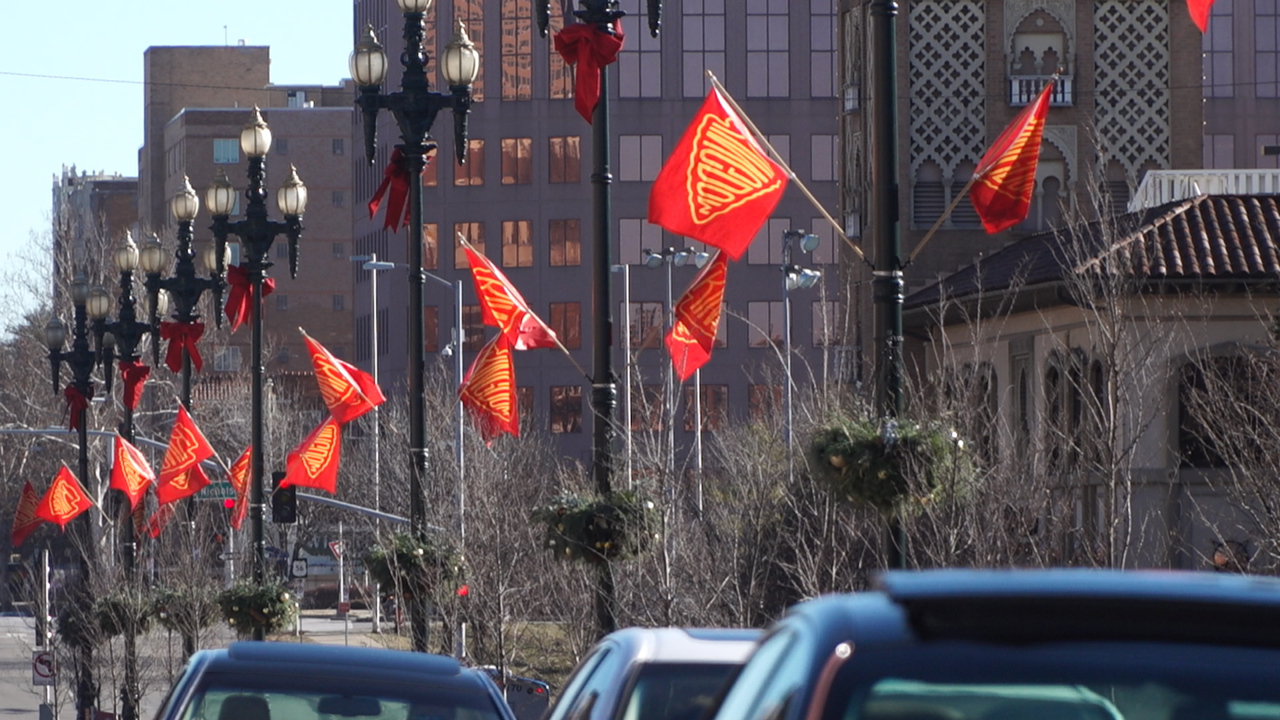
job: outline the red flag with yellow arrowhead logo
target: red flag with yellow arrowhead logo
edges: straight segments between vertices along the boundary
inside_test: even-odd
[[[490,442],[503,432],[519,437],[519,425],[513,357],[511,348],[503,335],[497,335],[477,355],[464,378],[460,391],[461,400],[472,415],[486,443]]]
[[[334,419],[340,424],[345,424],[363,415],[385,401],[385,397],[371,375],[335,357],[321,344],[303,332],[303,336],[309,350],[314,370],[322,396]]]
[[[735,111],[713,86],[703,105],[653,183],[649,200],[648,221],[676,234],[704,242],[725,251],[731,259],[738,260],[780,199],[789,180],[784,169],[767,156]]]
[[[22,489],[15,513],[11,534],[11,543],[14,548],[19,547],[31,533],[35,531],[45,519],[36,515],[40,500],[31,484],[28,480]]]
[[[155,479],[155,474],[147,463],[144,455],[133,445],[120,436],[116,434],[113,455],[113,463],[109,487],[123,492],[130,499],[131,509],[136,508],[139,500],[144,496],[148,487]]]
[[[286,464],[286,475],[279,484],[279,488],[291,485],[321,489],[331,494],[336,494],[337,475],[340,462],[341,440],[341,428],[334,418],[330,417],[308,435],[300,445],[288,454]]]
[[[1036,99],[1023,110],[1001,134],[980,160],[975,170],[970,199],[987,233],[993,234],[1014,226],[1026,218],[1034,190],[1036,173],[1042,136],[1054,82],[1051,80]]]
[[[35,513],[37,517],[58,524],[65,532],[65,525],[73,519],[92,507],[93,503],[69,469],[63,464],[38,506]]]
[[[710,358],[721,316],[727,273],[727,259],[723,252],[717,252],[715,258],[702,269],[675,306],[675,321],[665,340],[677,375],[682,382],[707,362]]]
[[[247,514],[250,479],[250,465],[252,446],[251,444],[229,468],[228,477],[236,495],[234,511],[230,520],[230,526],[236,530],[240,529]]]
[[[482,320],[486,325],[497,327],[506,338],[510,349],[521,350],[556,347],[556,333],[531,310],[521,295],[499,269],[487,258],[474,250],[464,239],[462,243],[468,258],[482,312]]]
[[[199,468],[200,462],[214,456],[214,450],[195,424],[184,406],[180,405],[177,417],[172,429],[169,443],[157,482],[157,497],[161,503],[167,503],[189,496],[208,484],[208,479]]]
[[[147,534],[153,539],[158,538],[164,528],[175,513],[175,505],[173,503],[160,505],[155,513],[147,520],[146,527]]]

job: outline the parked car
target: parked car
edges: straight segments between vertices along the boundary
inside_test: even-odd
[[[447,720],[516,720],[491,679],[482,671],[461,666],[456,660],[443,656],[390,650],[290,643],[239,642],[222,649],[200,651],[192,656],[162,705],[155,720]]]
[[[631,628],[611,633],[600,641],[577,667],[549,713],[547,720],[698,720],[711,705],[725,682],[745,661],[761,634],[757,630],[652,628]]]
[[[506,672],[506,678],[500,678],[498,669],[494,666],[479,666],[497,685],[518,720],[541,720],[548,707],[550,692],[548,683],[531,678],[519,676]]]
[[[1139,572],[1064,569],[1036,571],[935,571],[886,573],[874,591],[820,598],[798,605],[772,627],[718,704],[713,720],[1275,720],[1280,717],[1280,580],[1206,573]]]

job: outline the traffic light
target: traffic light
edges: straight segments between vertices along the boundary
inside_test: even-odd
[[[271,506],[272,522],[280,524],[291,524],[297,522],[297,495],[295,486],[280,487],[280,483],[287,473],[277,471],[272,473],[273,487],[271,499]]]

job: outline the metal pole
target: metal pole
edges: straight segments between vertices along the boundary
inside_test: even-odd
[[[624,384],[622,418],[622,424],[624,431],[624,443],[626,450],[625,461],[627,488],[633,490],[632,433],[631,421],[632,413],[632,381],[631,303],[629,274],[630,264],[618,265],[622,270],[624,282],[622,330],[622,346],[624,353]]]
[[[701,516],[703,512],[703,431],[700,368],[694,372],[694,401],[695,433],[694,442],[695,446],[696,504],[697,513]]]
[[[378,270],[375,266],[369,270],[371,287],[371,368],[373,381],[377,386],[379,379],[378,290]],[[380,511],[380,438],[381,430],[379,405],[372,409],[373,440],[374,509]],[[375,594],[372,621],[372,631],[381,634],[381,587],[375,584]],[[381,519],[375,519],[375,537],[381,541]],[[370,253],[369,260],[372,264],[377,262],[377,253]]]
[[[411,534],[418,540],[425,540],[426,506],[423,485],[429,470],[429,453],[426,443],[424,380],[425,366],[423,290],[425,280],[422,253],[423,192],[420,177],[425,165],[426,146],[420,138],[413,142],[400,146],[411,183],[408,254],[409,262],[409,317],[408,340],[410,358],[408,369],[410,476],[410,510]],[[429,652],[428,598],[415,596],[409,606],[412,649],[419,652]]]
[[[670,484],[667,495],[673,495],[677,486],[675,455],[675,443],[676,393],[674,383],[674,368],[672,362],[664,362],[664,388],[666,408],[667,450],[667,473]],[[672,282],[672,267],[675,257],[675,248],[669,248],[661,254],[665,268],[666,312],[664,331],[669,332],[674,323],[673,291]]]
[[[257,253],[251,253],[248,265],[251,300],[251,441],[249,513],[250,517],[252,554],[252,575],[254,584],[260,586],[264,584],[266,575],[265,516],[265,500],[264,483],[265,471],[264,386],[265,378],[262,356],[263,328],[262,295],[264,275],[261,259],[256,257]],[[265,630],[256,626],[253,633],[253,640],[265,640]]]
[[[789,487],[794,481],[793,450],[794,441],[793,434],[792,377],[791,319],[790,292],[788,280],[791,271],[789,235],[784,241],[783,291],[784,337],[784,426],[785,460],[787,468],[787,477]]]
[[[455,405],[455,458],[458,468],[457,502],[459,543],[465,546],[465,449],[463,444],[464,438],[465,409],[460,396]],[[457,280],[454,284],[454,324],[453,331],[455,388],[461,388],[465,374],[463,352],[463,281]]]

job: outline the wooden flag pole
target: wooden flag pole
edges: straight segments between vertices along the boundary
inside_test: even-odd
[[[712,72],[709,68],[705,73],[713,85],[729,103],[756,137],[768,151],[773,160],[785,169],[789,177],[811,203],[833,227],[844,241],[862,260],[866,260],[863,251],[847,237],[841,224],[834,219],[814,196],[750,119]]]
[[[961,200],[966,196],[976,179],[976,175],[973,175],[966,184],[951,202],[944,212],[908,256],[905,266],[909,266],[914,260],[917,255],[925,245],[939,229],[943,223],[950,216]]]

